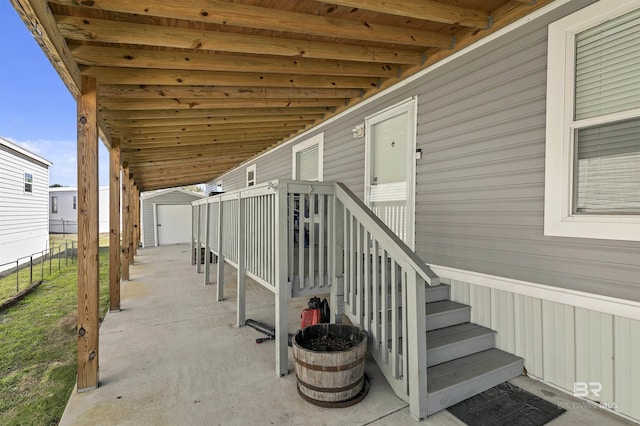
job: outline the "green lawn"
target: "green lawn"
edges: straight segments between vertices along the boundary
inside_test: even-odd
[[[0,416],[2,425],[56,425],[59,421],[76,380],[76,348],[77,340],[75,332],[77,303],[77,266],[75,262],[65,267],[63,259],[62,269],[46,279],[44,283],[16,304],[0,313]],[[108,309],[108,247],[100,247],[100,317],[103,318]]]

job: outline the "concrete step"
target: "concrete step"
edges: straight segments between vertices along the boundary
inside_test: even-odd
[[[427,368],[427,381],[428,397],[427,406],[429,415],[433,414],[490,388],[520,375],[523,370],[523,359],[497,349],[490,349]]]
[[[427,366],[429,367],[489,349],[493,348],[495,344],[495,338],[496,332],[490,329],[471,323],[465,323],[457,325],[427,332]]]
[[[450,295],[450,285],[445,284],[441,284],[433,287],[426,285],[426,302],[430,303],[438,301],[448,300]]]
[[[447,300],[426,303],[426,327],[427,331],[435,330],[441,328],[453,326],[459,324],[470,322],[470,306]]]

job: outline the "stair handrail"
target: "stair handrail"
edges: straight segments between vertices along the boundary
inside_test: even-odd
[[[399,258],[404,258],[408,265],[416,271],[425,281],[430,286],[435,286],[440,284],[440,277],[432,271],[430,267],[375,214],[371,210],[367,205],[350,190],[347,186],[340,182],[336,182],[335,196],[344,206],[351,210],[357,210],[364,216],[359,219],[378,231],[377,239],[385,243],[385,250],[390,253]]]

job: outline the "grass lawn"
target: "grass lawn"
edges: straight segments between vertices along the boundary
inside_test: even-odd
[[[76,356],[77,338],[75,333],[77,304],[77,267],[75,263],[65,267],[63,262],[62,270],[56,272],[35,290],[15,305],[0,313],[0,420],[3,425],[53,425],[58,424],[76,380]],[[108,246],[100,247],[100,317],[103,318],[108,309]]]

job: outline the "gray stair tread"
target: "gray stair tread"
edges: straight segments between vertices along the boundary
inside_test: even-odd
[[[516,356],[497,349],[490,349],[473,354],[431,367],[427,368],[427,388],[430,395],[437,392],[481,377],[490,375],[493,371],[523,362],[522,358]]]
[[[465,340],[471,339],[489,334],[497,334],[494,330],[472,323],[464,323],[427,332],[427,348],[430,350],[461,342]]]
[[[426,304],[426,315],[435,315],[449,311],[458,310],[471,309],[468,305],[463,304],[449,300],[445,300],[441,301],[433,302]]]
[[[449,299],[450,289],[450,285],[444,284],[440,284],[436,286],[432,286],[426,285],[426,299],[427,303]]]

